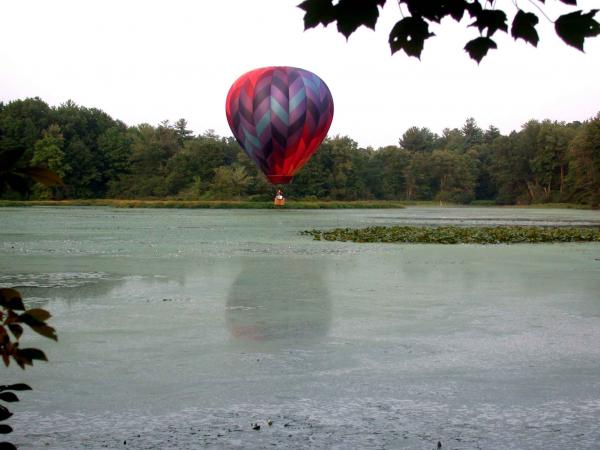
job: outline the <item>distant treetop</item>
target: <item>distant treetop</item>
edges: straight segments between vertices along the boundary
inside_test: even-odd
[[[448,16],[459,22],[466,13],[473,21],[467,26],[478,28],[480,36],[467,42],[464,49],[471,57],[479,63],[490,49],[497,49],[497,44],[491,37],[498,31],[509,32],[515,40],[520,38],[536,47],[539,39],[536,27],[539,21],[538,12],[548,17],[541,6],[546,0],[530,0],[526,2],[502,2],[503,9],[498,8],[495,0],[396,0],[400,8],[400,13],[403,17],[393,27],[389,36],[389,43],[392,54],[400,50],[411,56],[420,57],[426,39],[435,35],[428,28],[432,22],[439,23]],[[374,29],[379,17],[379,8],[384,6],[387,0],[306,0],[297,6],[305,11],[304,20],[305,29],[336,22],[338,31],[347,38],[362,25]],[[567,44],[583,51],[585,38],[594,37],[600,34],[600,24],[594,18],[599,9],[593,9],[587,12],[573,8],[571,12],[562,15],[555,19],[547,18],[554,23],[556,34]],[[550,0],[576,7],[578,0]],[[533,12],[520,9],[524,4],[533,7]],[[509,14],[513,18],[509,24]]]

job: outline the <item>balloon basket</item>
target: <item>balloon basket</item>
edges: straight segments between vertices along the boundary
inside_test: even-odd
[[[275,198],[274,201],[274,205],[277,206],[284,206],[285,204],[285,199],[279,199]]]

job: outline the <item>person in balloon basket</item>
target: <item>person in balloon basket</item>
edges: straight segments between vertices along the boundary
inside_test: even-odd
[[[283,195],[283,193],[281,189],[278,189],[274,200],[274,204],[277,206],[283,206],[285,203],[285,199]]]

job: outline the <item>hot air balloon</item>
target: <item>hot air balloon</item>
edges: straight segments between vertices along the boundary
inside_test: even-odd
[[[226,114],[229,125],[236,139],[244,150],[266,176],[272,184],[282,184],[289,183],[297,172],[311,157],[325,137],[333,119],[333,100],[327,85],[316,75],[304,69],[289,67],[273,67],[258,68],[243,75],[233,83],[228,93],[226,103]]]

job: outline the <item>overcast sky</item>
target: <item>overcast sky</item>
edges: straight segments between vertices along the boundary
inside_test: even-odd
[[[518,128],[529,119],[585,120],[600,111],[600,37],[586,41],[586,54],[567,46],[554,34],[553,24],[541,17],[539,29],[541,39],[537,49],[500,32],[497,36],[498,50],[491,51],[479,66],[462,50],[466,42],[479,34],[450,20],[432,28],[437,36],[427,41],[420,61],[399,53],[391,57],[387,40],[390,29],[401,17],[397,2],[388,0],[375,32],[362,28],[347,40],[332,25],[303,32],[303,12],[296,7],[300,0],[183,0],[156,1],[140,0],[0,0],[0,101],[38,96],[53,106],[70,99],[83,106],[98,108],[130,125],[185,118],[196,134],[212,128],[220,135],[230,135],[225,116],[225,96],[235,78],[253,68],[272,65],[287,65],[305,68],[318,74],[329,86],[335,101],[335,117],[329,134],[349,135],[362,146],[394,145],[409,126],[425,126],[440,134],[444,127],[461,127],[467,117],[474,117],[483,129],[493,124],[505,133]],[[542,8],[554,19],[565,7],[551,0]],[[597,0],[578,1],[580,9],[598,7]],[[520,2],[521,7],[531,10],[533,2]],[[514,7],[507,0],[499,2]]]

